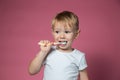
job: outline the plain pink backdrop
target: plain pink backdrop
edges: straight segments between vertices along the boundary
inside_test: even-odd
[[[36,55],[39,50],[39,47],[37,43],[42,39],[47,39],[52,41],[53,40],[50,28],[51,28],[51,21],[54,16],[59,12],[66,10],[72,11],[79,16],[81,33],[79,37],[75,41],[73,45],[76,48],[86,53],[86,57],[88,64],[88,71],[90,79],[91,80],[120,80],[120,61],[120,28],[120,0],[0,0],[0,80],[42,80],[43,72],[42,70],[39,74],[38,74],[34,76],[30,76],[28,73],[28,65],[30,60]]]

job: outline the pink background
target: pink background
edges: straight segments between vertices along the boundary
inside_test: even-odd
[[[28,65],[30,60],[36,55],[39,50],[39,46],[37,44],[39,40],[44,39],[53,40],[52,35],[50,30],[51,26],[51,21],[54,16],[57,13],[64,10],[68,10],[72,11],[78,15],[79,17],[80,23],[81,33],[78,39],[76,40],[75,41],[73,46],[78,49],[86,53],[86,56],[88,64],[88,72],[90,79],[91,80],[120,80],[120,35],[120,0],[0,0],[0,80],[42,80],[42,75],[43,77],[42,71],[38,74],[34,76],[30,76],[28,73]]]

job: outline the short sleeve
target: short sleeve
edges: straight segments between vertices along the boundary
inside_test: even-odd
[[[86,68],[87,66],[85,55],[84,54],[81,58],[79,65],[79,70],[82,70]]]

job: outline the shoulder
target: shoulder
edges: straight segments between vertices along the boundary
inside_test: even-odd
[[[74,49],[74,54],[80,56],[84,56],[85,54],[85,53],[77,49]]]
[[[80,61],[85,55],[85,53],[77,49],[74,49],[74,50],[71,55],[72,57],[78,61]]]

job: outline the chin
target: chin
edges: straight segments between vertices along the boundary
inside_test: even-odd
[[[58,47],[59,49],[64,50],[69,50],[69,48],[67,47]]]

